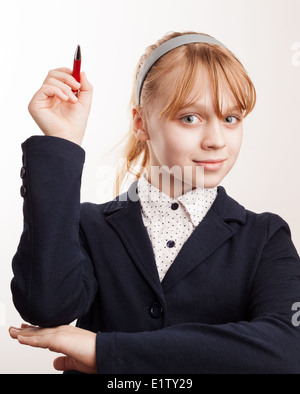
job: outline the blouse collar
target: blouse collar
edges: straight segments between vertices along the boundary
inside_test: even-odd
[[[142,210],[144,222],[145,226],[149,225],[156,217],[162,217],[166,210],[172,209],[172,204],[181,204],[189,215],[194,227],[197,227],[204,217],[212,205],[216,198],[218,193],[218,188],[197,188],[181,195],[175,199],[161,191],[150,183],[148,181],[145,173],[138,179],[137,189]]]

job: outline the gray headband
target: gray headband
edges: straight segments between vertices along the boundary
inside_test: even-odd
[[[140,97],[144,82],[150,70],[155,63],[164,55],[174,49],[178,47],[186,44],[195,43],[203,43],[214,44],[219,45],[225,47],[223,44],[212,37],[201,34],[186,34],[174,38],[167,41],[162,44],[153,51],[146,60],[140,69],[136,84],[136,104],[140,106]]]

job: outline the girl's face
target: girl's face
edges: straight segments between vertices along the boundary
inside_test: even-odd
[[[235,163],[241,147],[243,130],[242,115],[238,108],[231,92],[223,89],[221,95],[224,118],[220,120],[217,116],[214,108],[212,91],[210,86],[208,74],[201,72],[190,97],[197,97],[189,107],[181,109],[169,121],[167,114],[159,116],[163,108],[168,104],[173,93],[173,83],[179,70],[171,71],[168,76],[163,79],[158,100],[147,111],[147,116],[138,106],[134,110],[134,122],[136,138],[147,141],[150,154],[150,167],[147,173],[154,166],[170,169],[175,166],[181,170],[183,184],[189,184],[194,188],[199,186],[207,188],[212,188],[218,185],[229,172]],[[159,181],[151,179],[147,178],[158,187]],[[203,175],[199,185],[199,173]],[[174,177],[179,181],[178,171]]]

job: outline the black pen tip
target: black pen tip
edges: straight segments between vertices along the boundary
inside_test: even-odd
[[[81,49],[79,44],[76,49],[75,55],[74,59],[75,57],[75,60],[79,60],[77,61],[81,60]]]

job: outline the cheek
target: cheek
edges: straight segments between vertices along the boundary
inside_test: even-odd
[[[227,145],[229,153],[229,156],[232,160],[233,164],[234,164],[239,154],[241,148],[243,135],[243,131],[241,130],[237,133],[232,135],[234,136],[227,141]]]
[[[176,131],[175,133],[165,134],[164,145],[164,155],[169,167],[177,165],[184,165],[187,158],[194,149],[195,145],[191,139],[186,136],[184,139],[182,136],[182,132],[180,136],[176,135]]]
[[[187,134],[185,135],[181,132],[180,136],[175,133],[166,136],[166,144],[167,142],[166,148],[179,155],[185,154],[191,150],[194,145],[190,138],[189,139]]]
[[[162,124],[159,122],[154,123],[149,131],[150,138],[150,142],[157,157],[161,163],[170,167],[174,165],[182,164],[187,156],[193,149],[196,143],[187,136],[189,135],[183,135],[182,130],[177,130],[176,125],[170,123]]]
[[[240,151],[242,143],[243,137],[243,129],[241,129],[240,132],[239,137],[236,142],[235,145],[235,152],[238,154]]]

